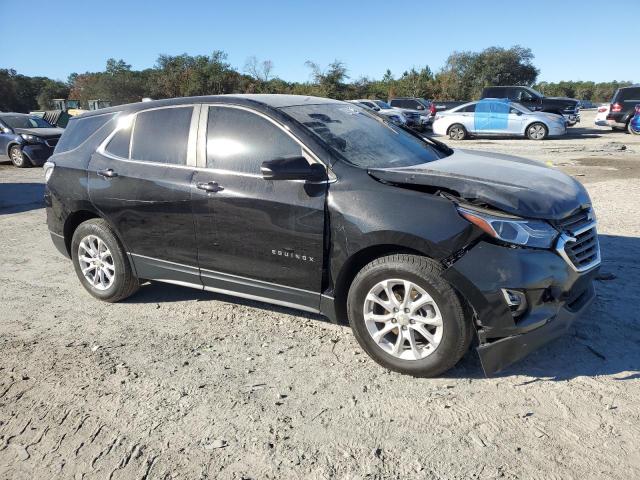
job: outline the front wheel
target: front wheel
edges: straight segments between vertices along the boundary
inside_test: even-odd
[[[139,283],[132,270],[123,247],[107,223],[102,219],[91,219],[78,226],[73,236],[71,246],[71,253],[76,273],[83,287],[94,297],[109,302],[117,302],[132,295],[139,288]]]
[[[20,145],[13,145],[9,151],[9,156],[14,166],[21,168],[27,168],[31,166],[31,164],[22,151]]]
[[[529,139],[534,140],[542,140],[546,138],[548,134],[547,128],[543,123],[536,122],[527,127],[526,134]]]
[[[450,139],[455,140],[464,140],[467,136],[467,132],[464,126],[460,124],[454,124],[449,128],[449,132],[448,132]]]
[[[473,332],[472,324],[465,319],[460,300],[452,287],[440,277],[441,268],[436,262],[421,256],[399,254],[379,258],[366,265],[356,276],[349,290],[347,306],[350,325],[358,342],[371,358],[384,367],[401,373],[422,377],[436,376],[452,368],[464,354],[470,343]]]

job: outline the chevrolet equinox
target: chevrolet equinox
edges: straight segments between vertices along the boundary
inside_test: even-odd
[[[383,367],[415,376],[435,376],[455,366],[474,338],[485,373],[495,373],[563,333],[594,299],[593,280],[601,260],[593,210],[585,188],[573,178],[533,160],[452,148],[395,125],[353,104],[322,98],[286,95],[225,95],[165,100],[114,107],[73,117],[45,168],[47,220],[54,245],[71,260],[81,284],[93,297],[113,303],[134,294],[143,280],[154,280],[252,299],[322,314],[335,322],[348,321],[361,347]]]

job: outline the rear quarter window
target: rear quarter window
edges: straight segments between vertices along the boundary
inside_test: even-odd
[[[636,88],[622,88],[617,91],[614,97],[613,103],[617,102],[621,102],[631,100],[636,100],[640,101],[640,87]]]
[[[71,119],[68,125],[55,148],[54,153],[60,153],[72,150],[76,148],[82,144],[98,130],[114,117],[115,114],[107,114],[92,116],[84,118]]]

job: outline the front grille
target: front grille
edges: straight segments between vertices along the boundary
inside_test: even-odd
[[[557,222],[556,226],[562,233],[557,246],[558,251],[563,258],[578,271],[584,271],[592,268],[600,263],[600,252],[595,220],[593,218],[591,209],[584,209],[579,212]]]
[[[51,138],[53,139],[49,139],[45,140],[46,145],[50,147],[55,147],[57,144],[59,140],[59,138]]]

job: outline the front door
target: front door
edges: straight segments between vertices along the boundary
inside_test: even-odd
[[[243,107],[218,105],[203,109],[201,121],[199,151],[201,167],[194,176],[192,194],[198,241],[198,255],[202,281],[206,288],[217,291],[232,291],[250,298],[264,298],[277,303],[318,310],[321,290],[324,234],[326,182],[314,184],[295,180],[264,180],[260,168],[263,161],[292,156],[299,156],[304,153],[301,144],[280,126],[263,115]]]
[[[164,280],[177,283],[200,284],[197,263],[197,250],[194,225],[190,202],[192,177],[195,169],[195,143],[197,132],[197,118],[192,105],[148,110],[139,113],[123,126],[120,120],[120,128],[91,158],[88,176],[90,198],[95,206],[116,230],[134,264],[138,277]]]

